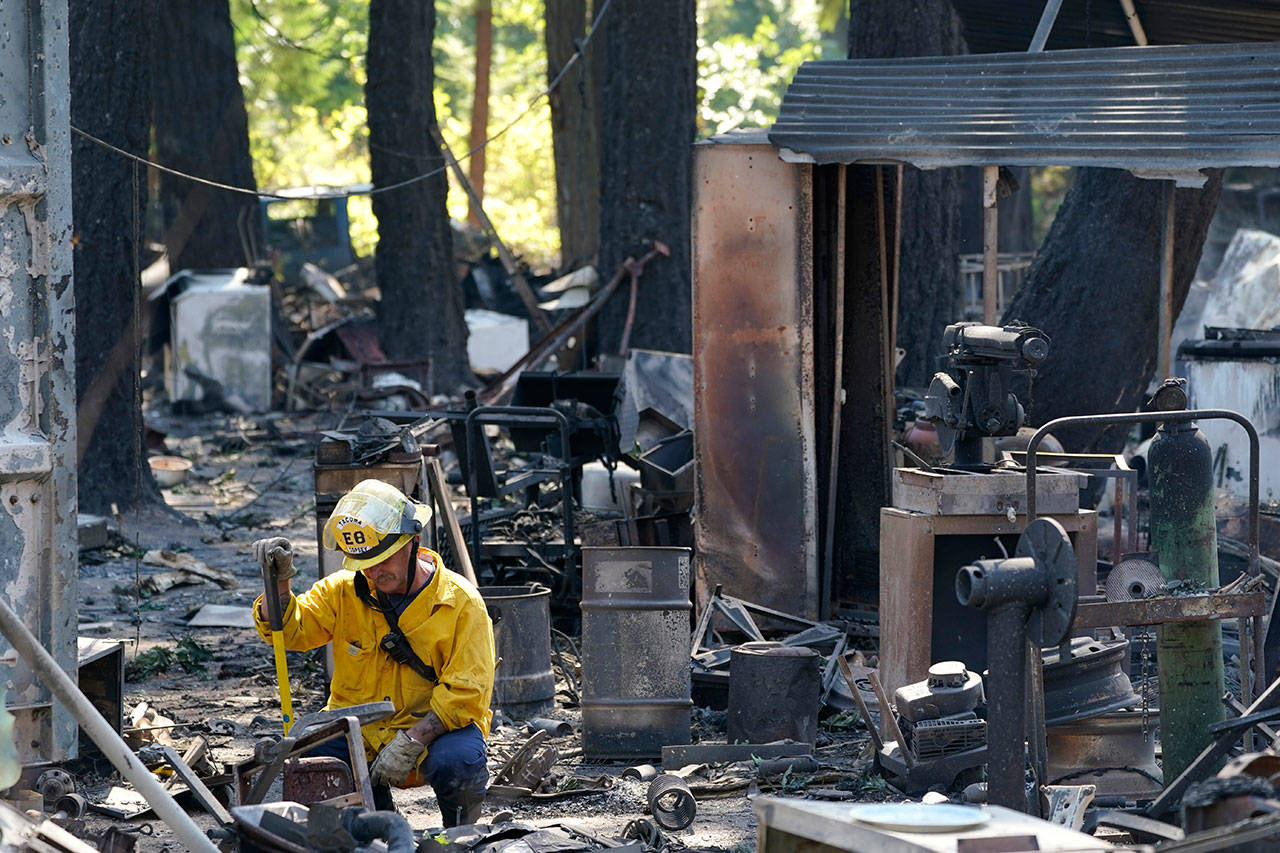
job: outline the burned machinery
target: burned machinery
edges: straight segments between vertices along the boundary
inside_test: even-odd
[[[986,701],[981,677],[959,661],[943,661],[931,665],[927,679],[900,687],[894,694],[895,731],[901,734],[901,741],[886,744],[880,749],[878,759],[881,767],[896,785],[909,793],[919,793],[938,785],[949,788],[970,775],[977,777],[986,760],[987,722],[980,714]]]
[[[1036,368],[1048,358],[1050,341],[1043,332],[1027,326],[1011,325],[1001,327],[972,323],[957,323],[946,327],[943,338],[948,368],[934,375],[925,398],[925,419],[937,425],[941,450],[945,454],[954,447],[956,467],[972,467],[982,464],[981,438],[1014,435],[1024,423],[1025,411],[1010,387],[1016,374],[1034,377]]]

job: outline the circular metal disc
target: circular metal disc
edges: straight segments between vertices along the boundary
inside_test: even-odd
[[[1077,600],[1077,565],[1073,548],[1063,526],[1053,519],[1041,518],[1032,522],[1019,538],[1016,555],[1020,557],[1031,557],[1045,570],[1049,578],[1049,597],[1043,605],[1033,609],[1027,624],[1028,637],[1042,647],[1058,644],[1068,633],[1075,616]]]
[[[1124,556],[1108,573],[1105,588],[1107,601],[1126,601],[1146,598],[1159,591],[1166,580],[1156,562],[1148,554],[1130,554]]]

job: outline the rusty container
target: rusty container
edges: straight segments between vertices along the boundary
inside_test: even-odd
[[[821,689],[821,672],[817,653],[811,648],[787,646],[777,642],[749,642],[736,647],[731,652],[727,723],[728,742],[768,743],[775,740],[788,739],[812,744],[816,742]]]
[[[646,759],[660,757],[662,746],[690,742],[691,695],[690,638],[690,549],[670,547],[583,548],[582,638],[582,700],[583,752],[587,758]]]
[[[482,587],[480,591],[493,622],[496,652],[500,661],[496,671],[492,707],[501,709],[514,719],[527,720],[554,707],[555,681],[551,666],[550,611],[550,590],[538,583],[522,585]]]

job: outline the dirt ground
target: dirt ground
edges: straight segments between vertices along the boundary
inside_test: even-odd
[[[282,535],[292,539],[299,568],[295,591],[315,575],[317,549],[312,454],[320,431],[341,427],[340,414],[174,417],[150,413],[147,420],[164,433],[167,450],[195,462],[186,482],[163,493],[170,509],[125,513],[112,521],[119,533],[107,548],[80,553],[80,634],[126,641],[125,713],[143,702],[178,725],[164,731],[180,750],[201,734],[210,740],[212,758],[226,767],[251,755],[258,739],[280,732],[280,706],[271,652],[251,627],[195,628],[187,620],[203,604],[248,607],[261,590],[260,570],[251,558],[250,545],[258,537]],[[673,848],[745,852],[755,846],[756,830],[750,800],[757,792],[801,796],[820,788],[830,797],[882,798],[880,780],[865,776],[867,749],[864,730],[823,730],[817,752],[823,768],[816,776],[743,787],[715,796],[698,795],[697,818],[688,830],[670,834]],[[558,800],[485,804],[485,821],[506,808],[518,820],[569,823],[593,835],[619,837],[630,820],[644,816],[646,784],[618,778],[625,765],[582,764],[579,713],[563,690],[551,715],[574,723],[574,734],[552,740],[563,756],[552,772],[565,777],[611,776],[614,785],[607,791]],[[156,595],[144,592],[148,578],[165,569],[142,562],[142,552],[162,548],[189,555],[213,568],[235,574],[234,589],[211,583],[177,586]],[[289,653],[289,669],[296,715],[320,709],[326,696],[321,660],[317,653]],[[99,834],[112,824],[139,830],[139,851],[180,849],[165,825],[151,815],[128,822],[90,814],[87,832]],[[439,814],[429,788],[395,791],[396,806],[416,831],[440,826]],[[489,743],[492,769],[529,736],[517,721],[496,726]],[[110,767],[83,760],[73,767],[81,791],[92,801],[106,792]],[[695,737],[723,740],[723,715],[696,713]],[[213,827],[212,819],[193,806],[190,810],[202,827]],[[724,768],[711,768],[711,776],[724,776]]]

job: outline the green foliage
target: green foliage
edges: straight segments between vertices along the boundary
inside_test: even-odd
[[[844,57],[842,47],[820,29],[821,0],[798,0],[792,4],[781,0],[751,0],[730,4],[699,0],[699,33],[698,46],[699,102],[698,122],[700,135],[709,135],[740,127],[767,127],[775,119],[785,87],[804,61]]]
[[[367,117],[364,107],[368,0],[230,0],[257,180],[263,188],[369,182]],[[742,126],[767,127],[774,118],[786,85],[803,60],[843,57],[843,47],[828,33],[840,16],[840,0],[738,0],[732,3],[698,0],[699,136]],[[544,99],[486,148],[485,209],[505,241],[536,268],[555,264],[558,248],[549,106]],[[547,84],[543,26],[544,4],[536,0],[511,0],[494,4],[488,135],[497,135],[534,103]],[[435,0],[437,22],[433,50],[436,78],[435,103],[444,138],[465,165],[471,120],[475,67],[474,0]],[[367,195],[348,201],[356,252],[368,255],[376,243],[376,225]],[[461,189],[453,185],[448,202],[451,217],[465,219],[467,203]]]
[[[192,636],[188,635],[176,639],[176,646],[172,649],[166,646],[156,646],[135,656],[126,666],[126,677],[134,681],[172,670],[175,665],[187,673],[195,674],[202,678],[207,677],[207,671],[204,663],[212,658],[212,652]]]
[[[856,709],[845,709],[822,721],[821,726],[829,731],[849,731],[858,727],[862,721],[860,712]]]
[[[1033,239],[1037,246],[1043,242],[1074,178],[1074,172],[1071,167],[1063,166],[1033,167],[1031,174],[1033,229]]]

